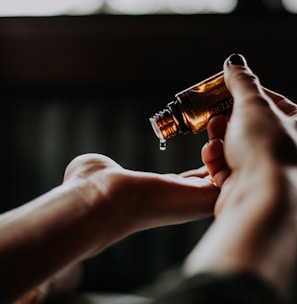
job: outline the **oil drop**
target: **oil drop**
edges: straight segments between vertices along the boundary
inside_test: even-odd
[[[161,151],[165,151],[166,149],[166,140],[164,139],[160,139],[160,146],[159,146]]]

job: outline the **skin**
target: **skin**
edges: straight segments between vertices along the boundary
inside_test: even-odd
[[[198,220],[214,213],[215,219],[210,228],[185,261],[183,270],[187,277],[205,271],[228,274],[245,271],[252,272],[269,284],[281,295],[285,294],[295,259],[297,232],[296,182],[297,176],[297,157],[296,106],[284,97],[261,86],[259,80],[247,66],[231,65],[227,59],[224,65],[225,82],[234,99],[234,105],[231,117],[218,116],[211,119],[208,125],[209,143],[202,149],[202,159],[207,166],[178,175],[172,174],[165,175],[127,170],[106,156],[94,154],[82,155],[73,160],[66,169],[64,181],[60,186],[24,205],[0,216],[0,230],[2,234],[0,241],[1,284],[0,297],[4,303],[15,300],[32,289],[25,297],[34,296],[34,291],[47,290],[48,284],[47,278],[63,281],[63,275],[75,270],[80,261],[100,253],[107,247],[130,234],[149,228]],[[16,272],[19,280],[14,280]]]
[[[1,233],[0,244],[0,285],[4,287],[0,289],[0,295],[1,303],[9,303],[23,296],[21,303],[27,303],[31,298],[42,300],[46,295],[54,280],[56,293],[59,289],[66,291],[75,286],[79,273],[78,266],[81,261],[98,254],[110,245],[131,234],[142,230],[165,225],[178,224],[200,219],[211,215],[219,190],[213,183],[204,167],[180,174],[160,174],[127,170],[106,156],[95,154],[86,154],[77,157],[67,166],[63,183],[59,186],[27,203],[0,216],[0,229]],[[63,278],[70,273],[73,279],[64,286]]]
[[[296,202],[297,192],[297,137],[296,120],[297,106],[281,95],[262,87],[258,78],[248,66],[233,65],[226,59],[224,66],[224,74],[226,85],[234,98],[234,105],[231,117],[216,116],[208,123],[208,135],[210,142],[202,148],[202,158],[216,184],[221,190],[215,208],[215,220],[210,228],[185,261],[184,270],[186,276],[191,276],[202,271],[207,271],[219,273],[227,273],[247,271],[254,273],[274,288],[280,296],[284,296],[291,277],[295,259],[297,239],[297,206]]]

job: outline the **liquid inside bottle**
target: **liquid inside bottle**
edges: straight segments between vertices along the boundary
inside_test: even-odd
[[[150,120],[153,129],[160,142],[160,150],[166,150],[166,139],[173,137],[180,133],[183,134],[190,132],[196,134],[205,129],[207,125],[209,118],[213,115],[230,112],[233,105],[233,100],[225,85],[223,71],[215,75],[180,92],[175,95],[176,99],[172,102],[168,103],[165,108],[154,115]]]

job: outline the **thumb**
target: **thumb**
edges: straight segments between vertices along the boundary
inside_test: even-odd
[[[233,107],[227,130],[225,136],[225,158],[231,170],[241,167],[245,158],[245,164],[254,163],[258,158],[259,162],[261,157],[266,157],[275,145],[275,139],[281,131],[280,111],[268,95],[264,91],[258,78],[248,66],[244,57],[238,54],[234,54],[224,61],[224,79],[227,87],[231,94],[234,101]]]
[[[257,76],[252,71],[248,66],[244,57],[238,54],[234,54],[224,61],[224,77],[226,85],[234,100],[234,104],[230,121],[230,125],[233,125],[233,131],[231,132],[234,136],[234,130],[237,130],[236,135],[241,136],[247,140],[252,138],[254,140],[263,138],[271,128],[277,122],[276,106],[268,95],[264,91]]]
[[[235,107],[240,105],[245,106],[249,106],[259,102],[259,99],[254,97],[260,97],[261,100],[265,95],[261,86],[260,82],[258,78],[252,71],[248,66],[246,60],[242,55],[238,54],[233,54],[224,62],[224,78],[228,89],[236,102]]]

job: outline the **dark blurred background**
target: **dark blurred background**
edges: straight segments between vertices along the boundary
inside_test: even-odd
[[[284,94],[293,100],[297,100],[296,74],[297,66],[297,15],[285,9],[280,0],[272,1],[240,0],[231,12],[217,14],[213,12],[179,14],[175,13],[115,14],[100,12],[83,15],[29,16],[5,16],[0,18],[0,93],[2,105],[1,134],[1,181],[2,187],[1,212],[20,205],[47,191],[61,183],[65,167],[73,157],[85,152],[96,152],[108,155],[126,168],[159,172],[179,172],[200,166],[200,149],[207,139],[204,132],[197,135],[188,134],[168,140],[166,151],[160,151],[158,141],[153,132],[148,119],[174,98],[175,93],[221,70],[225,58],[235,51],[245,55],[249,64],[259,76],[265,86]],[[85,276],[81,289],[91,291],[106,291],[129,292],[154,281],[163,271],[180,263],[204,232],[212,219],[207,219],[201,222],[154,229],[136,234],[114,245],[99,256],[85,263]]]

